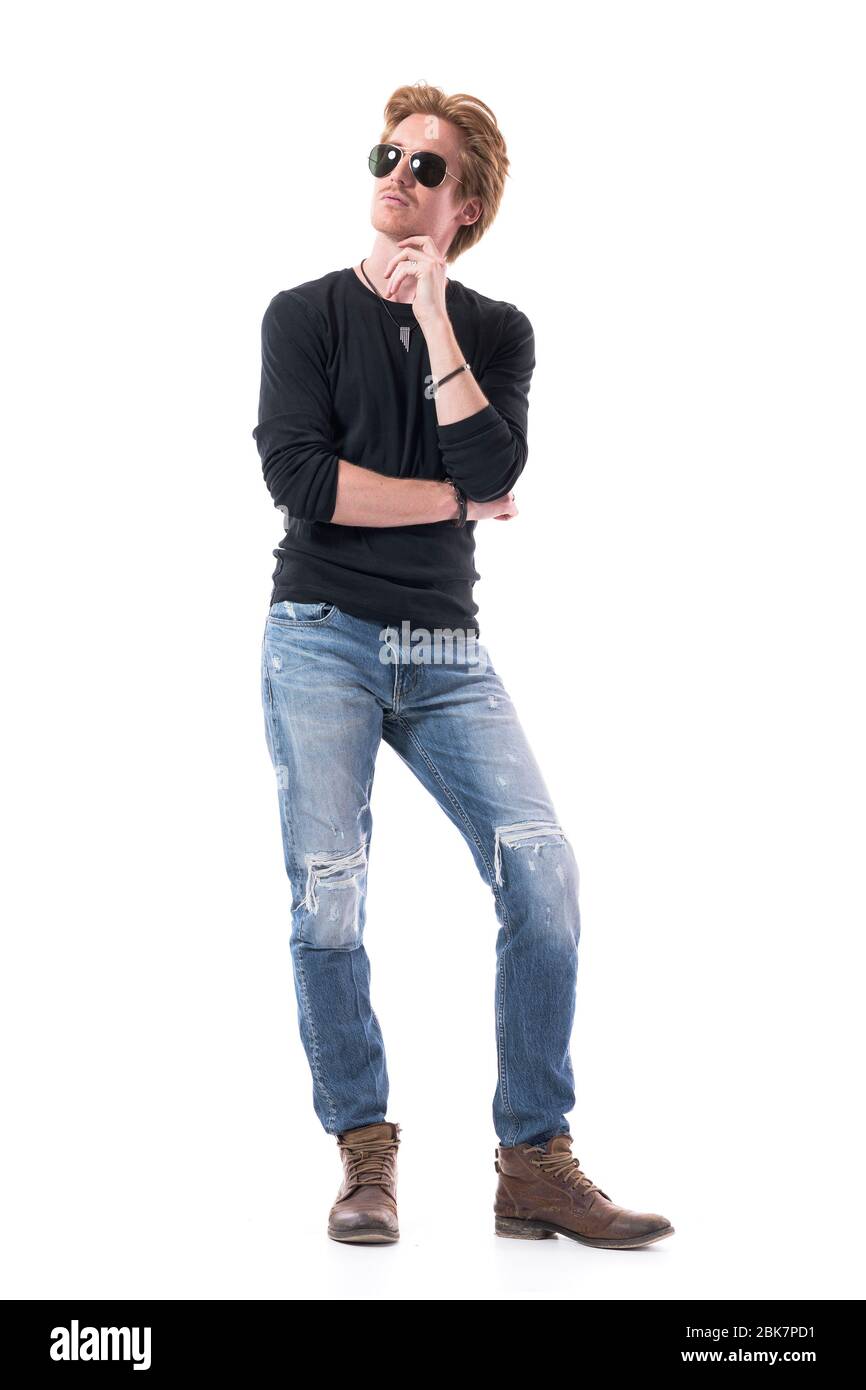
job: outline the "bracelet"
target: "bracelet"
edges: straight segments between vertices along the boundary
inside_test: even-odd
[[[450,477],[446,479],[450,485],[457,499],[459,509],[457,518],[450,518],[451,524],[458,527],[463,527],[466,523],[468,500],[467,496],[459,486]]]
[[[464,362],[464,364],[441,378],[437,381],[433,379],[432,375],[426,378],[429,384],[425,387],[425,398],[432,399],[436,394],[440,386],[444,384],[463,371],[471,371],[471,364]]]

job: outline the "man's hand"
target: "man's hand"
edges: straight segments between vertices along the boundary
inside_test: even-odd
[[[388,282],[384,298],[397,302],[394,298],[403,280],[415,278],[416,283],[414,296],[411,302],[415,316],[419,323],[448,322],[446,299],[446,260],[431,237],[419,234],[403,238],[396,243],[400,249],[387,263],[383,273]]]
[[[512,491],[498,498],[488,502],[468,501],[466,520],[497,519],[507,520],[518,514],[518,509]]]

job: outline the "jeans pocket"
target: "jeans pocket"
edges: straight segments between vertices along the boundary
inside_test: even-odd
[[[337,606],[328,601],[306,602],[285,599],[274,603],[269,607],[268,622],[290,627],[320,625],[328,622],[338,611]]]

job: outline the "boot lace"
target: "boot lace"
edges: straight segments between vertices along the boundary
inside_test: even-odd
[[[578,1158],[566,1151],[555,1152],[550,1154],[540,1151],[540,1157],[530,1157],[529,1161],[534,1165],[558,1178],[583,1189],[588,1193],[598,1191],[603,1196],[608,1195],[581,1170]]]
[[[396,1141],[390,1138],[380,1140],[362,1140],[357,1143],[347,1142],[342,1145],[346,1157],[349,1182],[355,1184],[385,1184],[393,1178],[393,1163],[396,1150]]]

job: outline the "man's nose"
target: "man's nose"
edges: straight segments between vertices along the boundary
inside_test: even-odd
[[[403,152],[400,156],[398,163],[391,171],[392,178],[398,175],[404,177],[404,161],[411,159],[411,155],[407,152]],[[405,172],[410,178],[414,179],[414,175],[411,170],[411,167],[407,164]]]

